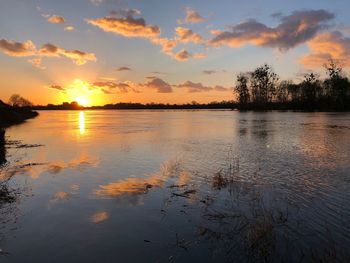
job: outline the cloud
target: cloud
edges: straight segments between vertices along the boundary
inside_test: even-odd
[[[144,84],[142,86],[147,88],[154,89],[159,93],[169,93],[173,92],[172,87],[170,84],[161,79],[157,77],[151,77],[150,80],[149,80]]]
[[[177,45],[177,41],[173,40],[174,39],[162,38],[155,38],[151,40],[151,42],[162,47],[162,52],[166,54],[171,56],[173,54],[172,51]]]
[[[180,24],[191,24],[198,23],[206,21],[205,20],[199,13],[192,8],[188,7],[185,9],[186,15],[186,16],[184,20],[178,20],[177,22]]]
[[[186,50],[182,50],[177,53],[173,55],[173,58],[180,61],[186,61],[191,58],[201,59],[206,57],[206,55],[202,53],[196,53],[192,54],[190,53]]]
[[[131,71],[132,69],[128,67],[123,66],[121,67],[120,67],[116,70],[119,71]]]
[[[41,58],[32,58],[34,59],[29,59],[28,62],[34,66],[40,69],[45,69],[45,67],[40,63],[42,62]]]
[[[90,0],[91,3],[97,6],[98,5],[102,3],[104,1],[102,0]]]
[[[191,81],[187,81],[182,84],[176,85],[176,87],[181,88],[185,88],[190,93],[207,92],[215,90],[216,91],[227,91],[230,89],[219,85],[213,86],[215,87],[207,86],[206,86],[201,83],[195,83]]]
[[[67,90],[63,87],[59,85],[51,85],[47,87],[50,89],[52,89],[61,91],[65,91]]]
[[[39,58],[43,56],[50,57],[58,57],[63,56],[72,59],[74,63],[78,65],[82,65],[89,61],[97,61],[95,54],[82,51],[78,50],[68,50],[61,48],[49,43],[45,44],[38,51],[32,41],[28,40],[22,43],[4,39],[0,39],[0,50],[6,54],[10,56],[25,57],[30,57],[30,56]],[[35,63],[38,65],[39,60],[31,60],[30,63]]]
[[[171,84],[164,80],[158,77],[154,76],[148,76],[144,82],[140,83],[136,83],[132,81],[117,82],[113,81],[98,81],[90,83],[86,81],[79,80],[78,84],[79,83],[84,83],[84,87],[85,87],[90,91],[94,91],[94,90],[107,95],[112,94],[117,94],[133,92],[136,93],[140,93],[149,89],[156,91],[158,93],[170,93],[174,92],[174,88],[186,89],[186,91],[190,93],[205,92],[215,91],[224,92],[230,91],[233,88],[228,88],[220,85],[208,86],[201,83],[197,83],[190,81],[185,81],[184,83],[176,85],[177,84]],[[47,88],[58,90],[56,91],[66,92],[67,90],[76,87],[73,85],[67,87],[67,88],[59,85],[52,85]]]
[[[141,15],[141,11],[137,9],[117,9],[119,10],[114,11],[116,10],[111,11],[111,13],[109,13],[113,16],[126,17]]]
[[[350,38],[344,36],[340,31],[334,31],[320,34],[311,40],[307,43],[311,51],[311,53],[301,58],[299,62],[303,65],[310,68],[316,68],[320,67],[326,63],[329,59],[333,59],[341,62],[345,67],[350,67]]]
[[[83,65],[87,63],[87,61],[95,61],[97,60],[95,54],[91,53],[87,53],[79,50],[68,50],[60,49],[60,54],[64,56],[73,60],[75,64],[79,65]]]
[[[91,85],[96,88],[100,88],[103,93],[108,94],[122,93],[126,93],[131,92],[139,93],[140,91],[135,88],[133,84],[126,82],[120,82],[120,83],[109,81],[102,81],[98,82],[95,82]]]
[[[65,23],[65,18],[62,16],[56,15],[52,15],[48,17],[47,20],[48,22],[56,24]]]
[[[184,43],[192,42],[197,44],[203,42],[202,37],[198,34],[189,29],[181,27],[176,28],[176,34],[174,39],[163,37],[161,37],[161,29],[155,25],[147,25],[144,19],[135,17],[142,13],[136,9],[128,9],[122,10],[113,11],[111,16],[107,16],[95,19],[86,19],[86,22],[101,29],[106,32],[109,32],[126,37],[136,37],[148,39],[152,43],[161,47],[163,53],[179,61],[185,61],[191,58],[202,58],[206,55],[199,53],[191,54],[184,50],[177,53],[172,52],[177,45],[179,42]],[[189,16],[193,19],[194,15]]]
[[[202,42],[203,41],[202,37],[198,34],[187,28],[181,27],[177,27],[175,30],[177,39],[179,42],[186,43],[192,42],[197,44]]]
[[[109,217],[108,213],[104,211],[102,212],[98,212],[94,214],[90,217],[90,221],[95,224],[100,223],[107,220]]]
[[[4,39],[0,39],[0,50],[6,54],[10,56],[23,57],[30,56],[34,56],[36,47],[35,46],[31,40],[28,40],[22,43]]]
[[[38,52],[39,55],[43,56],[54,57],[63,56],[72,59],[74,63],[78,65],[82,65],[86,63],[88,61],[95,61],[97,60],[95,54],[82,51],[78,50],[68,50],[61,48],[49,43],[45,44],[44,44]]]
[[[160,28],[157,26],[147,25],[143,18],[135,18],[131,16],[124,17],[120,17],[116,18],[117,17],[106,16],[106,17],[95,19],[88,19],[86,22],[97,27],[107,32],[111,32],[126,37],[132,37],[153,38],[160,34]]]
[[[203,70],[202,73],[208,75],[214,74],[218,72],[215,70]]]
[[[64,29],[64,31],[74,31],[75,30],[74,26],[66,26]]]
[[[269,27],[253,19],[241,23],[236,25],[232,26],[231,31],[227,31],[213,30],[211,33],[215,35],[213,39],[209,41],[209,45],[216,46],[227,45],[236,48],[248,44],[265,47],[275,48],[284,51],[306,42],[316,36],[316,34],[328,27],[328,22],[334,18],[334,14],[324,10],[310,10],[308,11],[296,11],[288,16],[280,16],[279,18],[280,24],[275,27]]]
[[[226,88],[222,86],[218,85],[216,85],[213,89],[216,91],[223,91],[223,92],[231,90],[229,89],[231,88]]]

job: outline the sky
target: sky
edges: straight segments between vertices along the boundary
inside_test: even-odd
[[[350,6],[348,0],[292,0],[198,0],[194,1],[144,0],[0,0],[0,99],[6,102],[12,94],[19,94],[37,104],[45,105],[49,103],[59,104],[65,101],[76,101],[85,105],[101,105],[120,102],[161,103],[188,103],[194,101],[202,103],[234,99],[232,88],[235,84],[235,75],[249,71],[265,63],[270,64],[281,78],[299,81],[303,73],[311,70],[322,75],[323,66],[330,58],[340,61],[347,72],[350,65]]]

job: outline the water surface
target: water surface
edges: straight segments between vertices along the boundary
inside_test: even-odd
[[[243,113],[230,111],[41,111],[39,117],[7,130],[8,141],[7,164],[1,168],[1,178],[10,178],[6,187],[14,192],[15,202],[1,203],[0,256],[1,262],[240,262],[306,262],[329,259],[343,260],[349,257],[347,249],[350,244],[350,114],[334,113],[295,113],[291,112]]]

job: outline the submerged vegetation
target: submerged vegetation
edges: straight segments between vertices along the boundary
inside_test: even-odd
[[[235,91],[239,105],[239,109],[244,110],[268,110],[272,109],[289,110],[308,110],[331,111],[346,111],[350,110],[350,82],[347,76],[344,74],[343,69],[337,62],[330,60],[324,67],[326,71],[326,78],[321,80],[318,75],[312,72],[306,73],[300,83],[296,84],[292,81],[288,80],[280,81],[277,75],[270,66],[266,64],[257,68],[251,72],[238,74],[236,82]]]

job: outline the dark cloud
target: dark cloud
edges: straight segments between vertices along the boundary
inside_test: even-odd
[[[96,88],[101,90],[103,93],[108,94],[125,93],[132,92],[136,93],[140,93],[142,92],[138,89],[144,84],[137,84],[131,81],[120,82],[106,81],[102,81],[98,82],[94,82],[91,86],[92,88]]]
[[[28,40],[22,43],[4,39],[0,39],[0,50],[4,52],[6,54],[12,56],[16,56],[20,57],[31,56],[35,55],[35,51],[36,47],[35,46],[31,40]]]
[[[154,89],[159,93],[169,93],[173,92],[172,87],[170,84],[159,78],[155,77],[151,77],[143,86],[147,88]]]
[[[273,28],[259,22],[254,19],[232,26],[231,31],[211,31],[216,36],[208,43],[215,46],[227,45],[233,47],[239,47],[248,44],[259,46],[274,48],[277,48],[281,50],[287,50],[305,42],[315,37],[317,33],[328,27],[328,22],[334,18],[334,14],[324,10],[312,10],[308,11],[296,11],[288,16],[279,16],[280,23],[277,27]]]
[[[214,74],[218,72],[215,70],[203,70],[202,73],[208,75]]]
[[[64,91],[67,90],[63,87],[59,85],[51,85],[47,88],[58,90],[60,91]]]
[[[113,16],[122,17],[131,17],[139,15],[141,15],[141,11],[136,9],[117,9],[119,10],[114,10],[109,13]]]
[[[122,66],[124,67],[120,67],[116,70],[119,71],[131,71],[132,69],[128,67]]]

